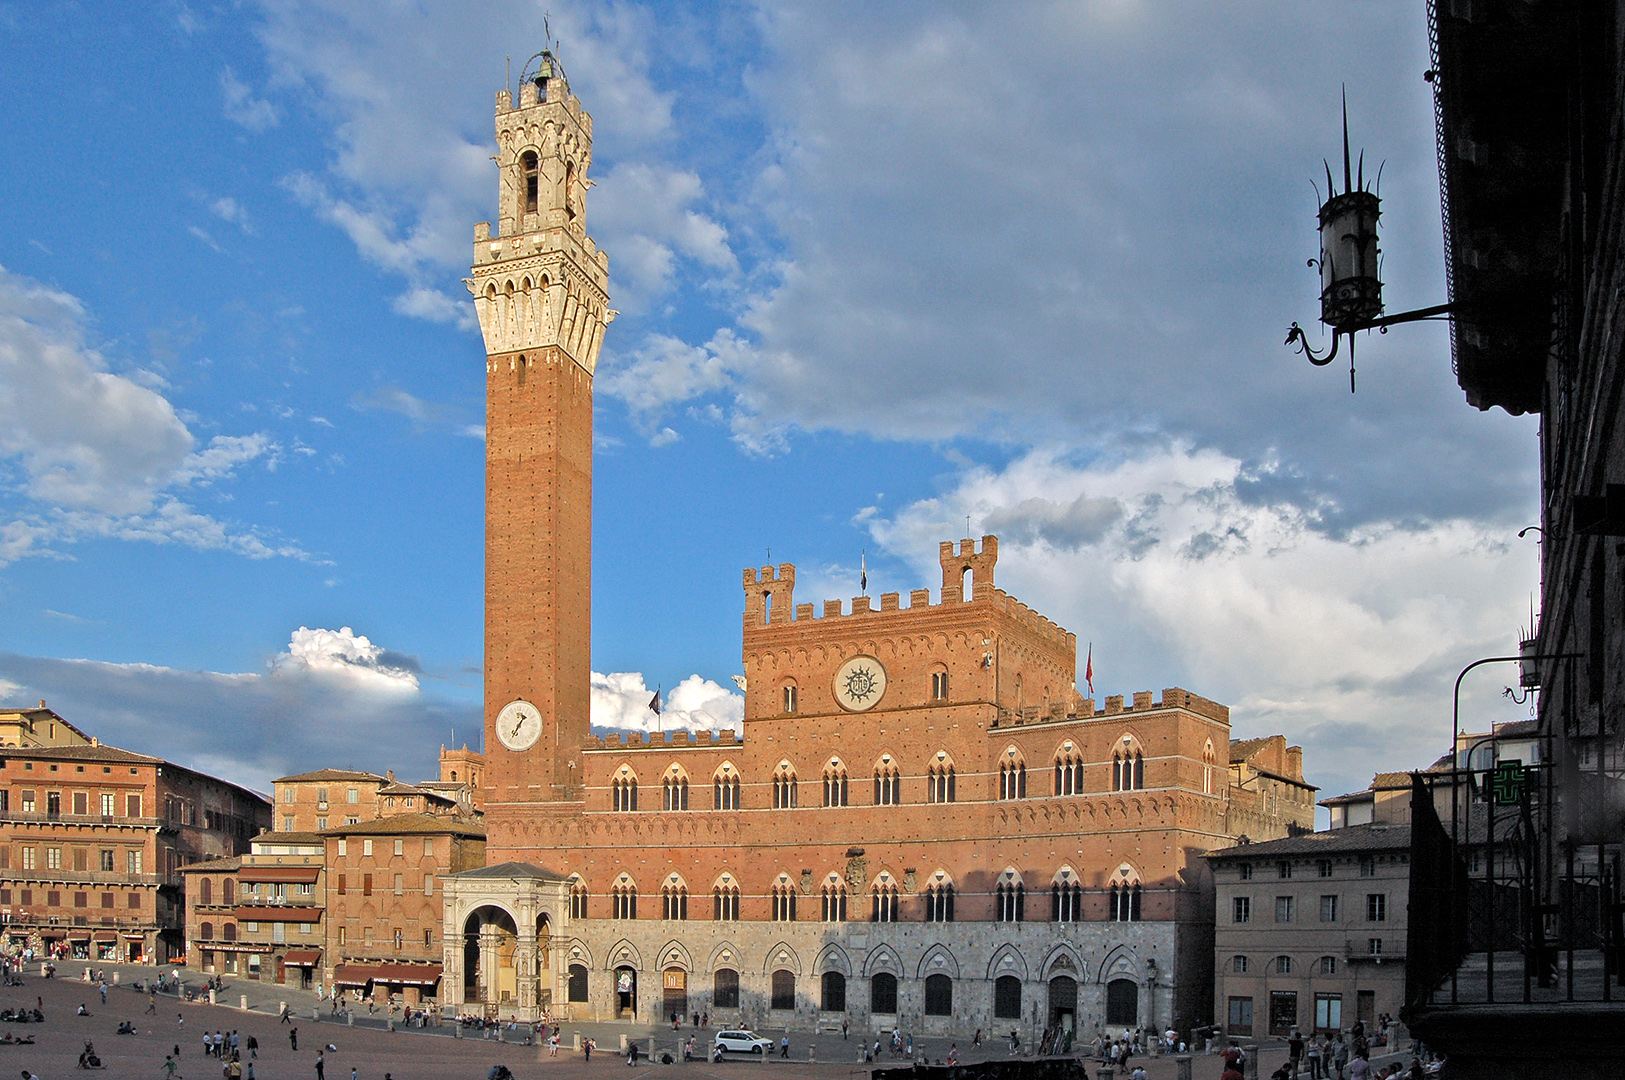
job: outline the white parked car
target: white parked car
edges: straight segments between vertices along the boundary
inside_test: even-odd
[[[713,1045],[713,1051],[765,1054],[770,1053],[775,1045],[771,1039],[764,1038],[749,1030],[723,1030],[716,1033]]]

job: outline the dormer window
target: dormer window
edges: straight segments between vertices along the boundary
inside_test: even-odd
[[[523,202],[523,213],[532,214],[538,212],[539,179],[539,156],[533,151],[527,151],[521,155],[520,162],[522,178]]]

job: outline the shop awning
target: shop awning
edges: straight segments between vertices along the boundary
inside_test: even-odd
[[[126,939],[135,940],[145,940],[145,933],[140,931],[125,931],[123,935]]]
[[[322,868],[315,866],[245,866],[238,872],[238,880],[242,882],[257,883],[316,883]]]
[[[240,906],[233,911],[237,919],[244,921],[298,923],[314,923],[320,921],[322,908],[307,906],[259,906],[255,907]]]
[[[320,962],[321,950],[316,949],[297,949],[288,951],[283,958],[284,965],[303,967],[316,965]]]
[[[112,941],[117,940],[118,935],[116,931],[112,930],[98,930],[93,933],[94,939],[98,941]]]
[[[59,929],[43,929],[39,932],[41,937],[47,939],[59,939],[66,936],[66,931]]]
[[[70,940],[79,941],[88,941],[91,935],[89,930],[74,930],[69,932],[68,936]]]
[[[366,986],[369,982],[374,983],[429,986],[439,982],[442,970],[441,965],[417,964],[340,964],[335,973],[335,986]]]

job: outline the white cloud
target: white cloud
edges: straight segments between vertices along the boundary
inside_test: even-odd
[[[149,664],[114,664],[85,659],[54,659],[0,653],[0,699],[12,705],[46,697],[53,708],[107,743],[160,756],[263,791],[275,776],[328,766],[400,771],[405,777],[435,777],[435,748],[452,733],[478,748],[481,725],[478,701],[452,701],[420,688],[418,661],[379,646],[348,628],[330,630],[301,627],[264,670],[244,672],[191,671]]]
[[[388,693],[409,693],[419,691],[419,681],[412,667],[390,658],[381,647],[373,644],[367,637],[355,634],[350,627],[341,627],[338,631],[301,626],[293,633],[287,650],[276,657],[271,666],[272,674],[283,677],[298,674],[339,681],[357,688]]]
[[[618,308],[636,312],[671,289],[680,255],[704,267],[725,274],[738,270],[738,260],[729,246],[726,227],[696,208],[704,199],[703,185],[697,173],[639,161],[622,163],[603,175],[595,189],[592,206],[595,234],[601,247],[616,254],[611,264],[612,284]]]
[[[655,691],[647,686],[643,673],[627,672],[603,674],[593,672],[591,678],[591,723],[594,727],[644,731],[669,730],[712,730],[724,728],[743,729],[743,697],[697,674],[689,676],[662,698],[663,713],[658,717],[649,707]]]
[[[163,384],[139,371],[130,376],[110,372],[102,355],[84,340],[85,310],[77,298],[0,268],[0,457],[18,464],[26,505],[0,531],[0,563],[52,550],[54,544],[92,536],[180,543],[204,549],[234,550],[248,555],[301,554],[294,545],[280,544],[198,513],[176,496],[187,487],[227,479],[241,466],[256,459],[274,465],[279,449],[267,435],[217,436],[202,450],[169,401],[148,383]]]
[[[229,66],[222,70],[220,79],[223,113],[227,118],[252,131],[263,131],[278,124],[279,118],[276,110],[271,103],[255,96],[250,87],[239,80]]]
[[[962,535],[967,513],[978,533],[1000,523],[999,586],[1078,634],[1081,645],[1092,640],[1098,696],[1179,685],[1229,704],[1237,736],[1279,731],[1304,744],[1312,781],[1347,791],[1362,785],[1379,769],[1426,764],[1449,743],[1450,688],[1457,669],[1478,656],[1507,651],[1537,585],[1535,554],[1500,526],[1463,519],[1373,523],[1336,535],[1322,529],[1317,514],[1291,502],[1255,499],[1241,462],[1215,451],[1168,444],[1088,459],[1051,450],[1030,451],[1001,469],[972,468],[943,495],[869,522],[875,539],[927,581],[937,581],[936,541]],[[1491,675],[1463,698],[1478,717],[1514,718]]]
[[[642,346],[625,357],[612,357],[595,380],[597,389],[625,402],[634,413],[650,418],[658,416],[668,407],[727,386],[731,378],[724,357],[712,346],[691,346],[669,335],[650,335]]]
[[[232,197],[221,197],[211,200],[208,204],[209,211],[222,220],[238,226],[241,231],[251,235],[254,231],[245,208]]]

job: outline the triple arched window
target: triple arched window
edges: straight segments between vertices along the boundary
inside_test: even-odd
[[[832,761],[825,769],[823,777],[823,806],[848,806],[849,787],[847,771],[839,761]]]
[[[1083,790],[1083,763],[1081,755],[1067,750],[1057,755],[1054,766],[1054,795],[1082,794]]]
[[[1113,884],[1110,889],[1111,913],[1110,918],[1114,921],[1128,922],[1141,920],[1141,886],[1137,883],[1131,884]]]
[[[788,762],[781,762],[772,779],[774,808],[791,808],[798,805],[798,785],[795,772]]]
[[[577,879],[572,884],[570,890],[570,914],[572,918],[588,918],[588,890],[584,883]]]
[[[612,795],[612,809],[617,812],[628,812],[637,810],[637,782],[635,776],[617,776],[611,783]]]
[[[1025,906],[1025,894],[1024,885],[1019,881],[1013,882],[1001,882],[996,889],[996,922],[1024,922]]]
[[[736,885],[725,883],[715,887],[713,891],[713,919],[717,921],[737,921],[739,917],[739,890]]]
[[[955,891],[952,883],[945,882],[927,887],[925,894],[926,907],[924,921],[941,923],[954,921],[954,907]]]
[[[741,808],[740,797],[740,781],[738,775],[726,766],[714,776],[713,784],[714,810],[736,810]]]
[[[1126,751],[1113,754],[1113,791],[1138,790],[1144,788],[1144,761],[1140,750]]]
[[[1026,770],[1023,760],[1006,760],[1001,762],[999,769],[999,797],[1002,801],[1026,797]]]
[[[663,781],[663,805],[665,810],[687,810],[689,806],[689,786],[687,778],[679,774],[674,773],[666,777]]]
[[[663,909],[662,918],[666,920],[685,920],[689,917],[687,905],[688,895],[687,888],[679,883],[668,883],[662,890]]]
[[[847,922],[847,903],[848,893],[844,884],[832,882],[825,885],[822,897],[822,922]]]
[[[795,885],[788,883],[781,883],[773,886],[771,893],[772,911],[772,921],[796,921],[796,901],[797,891]]]
[[[872,888],[872,903],[871,920],[875,922],[896,922],[898,918],[898,898],[895,884],[887,883],[879,883]]]
[[[956,801],[955,769],[951,763],[938,763],[929,767],[927,776],[928,784],[928,801],[934,803],[944,803]]]
[[[1051,921],[1064,923],[1081,921],[1083,892],[1080,884],[1074,879],[1066,879],[1053,883],[1051,893]]]
[[[637,890],[634,884],[618,884],[612,889],[611,896],[612,905],[611,914],[612,919],[637,919]]]
[[[900,772],[894,764],[882,764],[876,768],[874,776],[874,805],[899,805],[901,801],[901,793]]]

